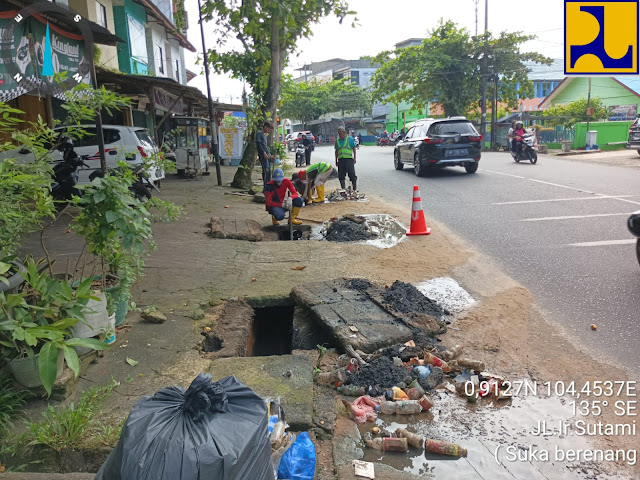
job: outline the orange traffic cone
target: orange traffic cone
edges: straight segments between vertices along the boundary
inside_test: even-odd
[[[406,235],[428,235],[431,233],[431,229],[427,227],[423,209],[422,201],[421,201],[419,188],[416,184],[414,187],[413,196],[411,220],[410,230],[406,232]]]

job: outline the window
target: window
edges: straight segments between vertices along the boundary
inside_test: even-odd
[[[542,96],[544,97],[548,96],[551,93],[552,89],[552,83],[550,82],[543,82],[542,85]]]
[[[416,131],[416,127],[412,127],[407,133],[405,138],[410,139],[408,138],[412,138]]]
[[[165,74],[164,67],[163,48],[160,46],[158,46],[159,54],[159,65],[158,69],[160,73]]]
[[[179,62],[177,59],[175,62],[175,80],[179,82],[180,82],[180,77]]]
[[[98,146],[97,135],[97,130],[93,127],[86,127],[82,129],[86,134],[82,138],[74,139],[74,147]],[[103,136],[105,145],[113,144],[120,140],[121,138],[119,131],[114,129],[103,129]]]
[[[132,57],[142,61],[146,64],[148,60],[147,55],[146,39],[145,34],[145,29],[143,24],[131,16],[128,17],[129,40]]]
[[[351,72],[351,83],[355,85],[360,85],[360,72],[356,70]]]
[[[105,28],[107,28],[107,22],[106,7],[102,4],[100,2],[96,2],[96,19],[97,17],[96,23],[100,25]]]
[[[477,135],[476,130],[470,122],[437,122],[432,125],[429,131],[429,135],[446,135],[450,134],[471,135]]]
[[[146,130],[136,130],[135,133],[138,139],[143,146],[148,149],[153,151],[157,148],[155,142]]]

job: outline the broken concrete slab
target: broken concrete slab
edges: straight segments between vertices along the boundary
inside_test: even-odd
[[[340,416],[336,422],[333,437],[333,448],[334,466],[339,467],[351,464],[352,460],[357,459],[363,459],[364,453],[361,447],[362,443],[362,439],[356,423],[346,417]]]
[[[312,379],[313,363],[310,355],[291,355],[260,357],[228,358],[217,359],[213,361],[209,370],[215,380],[232,375],[263,397],[279,397],[285,412],[286,420],[293,431],[302,431],[313,427],[313,383]]]
[[[210,359],[243,356],[250,352],[253,346],[252,334],[252,324],[254,316],[254,310],[244,299],[232,300],[226,303],[223,311],[211,332],[206,334],[202,346],[203,351],[206,353],[206,357]]]
[[[367,353],[371,353],[380,348],[399,343],[403,343],[412,338],[412,331],[403,321],[387,311],[380,305],[375,302],[365,293],[349,288],[347,279],[336,280],[303,285],[295,287],[290,295],[297,304],[308,308],[313,318],[323,326],[331,331],[338,345],[343,349],[350,345]]]
[[[294,350],[315,350],[318,344],[327,347],[331,347],[332,341],[331,335],[314,319],[308,309],[303,307],[298,306],[294,308],[292,332],[292,343],[291,348]]]
[[[210,230],[209,234],[212,238],[223,239],[230,239],[243,240],[255,242],[261,241],[264,236],[262,228],[258,222],[248,219],[238,220],[240,219],[222,219],[219,217],[212,217],[210,221]]]

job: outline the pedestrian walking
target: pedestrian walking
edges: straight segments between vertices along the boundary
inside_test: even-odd
[[[302,136],[302,142],[305,149],[305,163],[308,167],[310,164],[311,154],[313,147],[313,145],[310,139],[304,134]]]
[[[336,164],[338,168],[339,179],[342,189],[345,189],[345,180],[347,175],[348,175],[354,191],[357,191],[357,179],[355,171],[356,157],[356,145],[354,139],[349,136],[348,138],[345,128],[341,126],[338,129],[338,138],[336,139],[334,147]]]
[[[262,130],[259,131],[256,136],[256,144],[258,153],[258,157],[261,164],[262,170],[263,189],[265,188],[271,179],[270,164],[270,160],[275,159],[275,156],[271,154],[269,149],[266,135],[271,133],[273,129],[272,125],[269,121],[264,122]]]

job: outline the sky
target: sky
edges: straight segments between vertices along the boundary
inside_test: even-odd
[[[312,28],[313,37],[300,40],[298,51],[290,55],[290,65],[287,71],[295,76],[300,74],[293,71],[306,63],[322,61],[333,58],[355,59],[365,55],[375,55],[381,51],[393,49],[395,44],[409,38],[424,38],[437,24],[440,18],[450,19],[475,34],[475,0],[404,0],[394,9],[394,2],[378,0],[348,0],[350,9],[356,11],[357,26],[353,29],[349,20],[340,25],[335,17],[327,17]],[[528,34],[535,34],[538,38],[524,45],[521,51],[536,51],[551,58],[563,58],[564,1],[558,0],[540,0],[533,2],[498,0],[488,0],[488,29],[495,34],[504,31],[521,31]],[[212,97],[222,102],[241,103],[242,82],[220,75],[211,75]],[[185,4],[189,19],[188,38],[198,51],[202,53],[202,43],[198,21],[197,0],[186,0]],[[206,93],[206,84],[202,66],[195,64],[196,55],[186,51],[186,67],[198,74],[189,84],[199,88]],[[478,28],[480,33],[484,32],[485,0],[480,0],[478,7]],[[205,24],[205,39],[208,50],[215,46],[216,39],[210,27]]]

